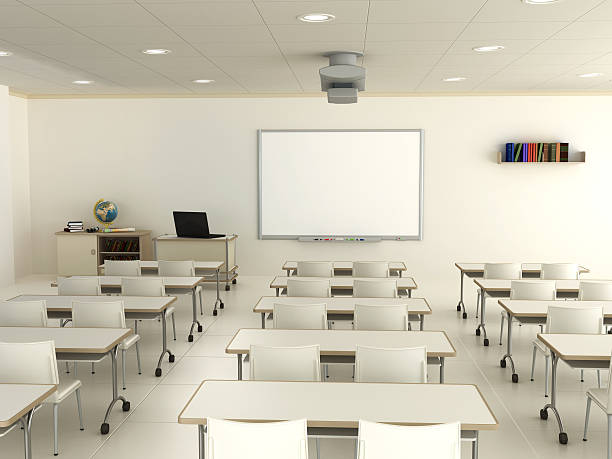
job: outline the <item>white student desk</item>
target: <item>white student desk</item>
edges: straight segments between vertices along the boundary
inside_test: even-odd
[[[507,351],[500,361],[500,366],[505,369],[507,361],[510,362],[512,373],[512,382],[518,383],[518,375],[515,371],[515,366],[512,354],[512,330],[511,323],[513,318],[521,323],[542,325],[546,323],[548,308],[550,306],[591,307],[602,306],[604,315],[604,323],[608,324],[612,323],[612,301],[570,301],[562,300],[550,301],[528,300],[518,300],[502,299],[497,302],[506,311],[508,323],[507,344]]]
[[[190,291],[192,296],[192,322],[188,337],[189,342],[193,342],[193,329],[197,326],[197,332],[202,332],[203,327],[198,320],[197,316],[196,297],[196,292],[198,285],[203,281],[204,277],[199,276],[193,277],[162,277],[164,287],[168,290],[185,291]],[[143,277],[123,276],[70,276],[74,278],[93,277],[98,278],[101,289],[110,293],[120,292],[123,278],[130,278],[137,279]],[[57,282],[54,282],[50,285],[57,288]]]
[[[253,312],[261,314],[262,328],[265,328],[265,315],[273,313],[273,306],[278,303],[292,305],[315,304],[320,304],[325,303],[327,307],[327,316],[328,320],[353,320],[354,314],[355,304],[376,305],[384,306],[387,305],[407,305],[409,313],[409,320],[413,320],[416,316],[420,323],[420,329],[423,330],[424,324],[424,316],[432,313],[430,306],[424,298],[366,298],[344,297],[286,297],[262,296],[254,307]]]
[[[31,459],[32,455],[31,444],[31,426],[34,410],[47,398],[58,389],[56,385],[18,384],[14,384],[0,383],[0,430],[10,427],[17,423],[21,423],[24,435],[24,455],[26,459]]]
[[[334,275],[352,275],[352,269],[353,261],[331,261],[334,271]],[[392,262],[388,262],[390,274],[402,277],[403,272],[407,270],[406,266],[404,262],[390,261]],[[293,275],[297,275],[297,261],[287,261],[283,264],[282,268],[286,273],[287,276]]]
[[[148,297],[126,296],[73,296],[51,295],[20,295],[7,301],[37,301],[44,300],[46,303],[48,317],[54,319],[64,319],[71,318],[72,308],[72,302],[101,302],[122,301],[124,305],[125,319],[142,320],[153,319],[159,316],[162,324],[162,351],[160,355],[155,373],[158,377],[162,375],[161,363],[166,352],[171,363],[176,359],[167,345],[167,339],[166,335],[167,323],[166,310],[170,305],[176,301],[176,297]]]
[[[351,277],[347,276],[331,277],[309,277],[291,276],[290,279],[321,280],[329,280],[331,285],[332,292],[335,290],[341,290],[346,294],[352,294],[354,280],[377,280],[378,278]],[[399,278],[380,278],[380,280],[387,280],[391,279],[396,281],[398,293],[405,291],[407,292],[408,297],[411,297],[412,291],[417,288],[417,284],[412,277],[401,277]],[[276,296],[279,296],[281,291],[287,288],[287,280],[290,278],[286,276],[276,276],[270,284],[270,287],[276,289]]]
[[[107,354],[110,356],[112,365],[112,399],[108,406],[101,428],[101,433],[106,434],[110,431],[108,422],[111,410],[117,401],[122,401],[122,411],[130,411],[130,402],[126,398],[118,394],[117,377],[117,362],[116,357],[119,344],[134,332],[130,329],[98,328],[66,328],[44,327],[0,327],[0,341],[7,342],[37,342],[54,340],[57,359],[74,361],[99,359]]]
[[[287,347],[304,346],[318,344],[320,348],[321,363],[347,363],[354,364],[357,345],[384,348],[401,348],[425,346],[429,364],[440,365],[440,382],[444,383],[444,361],[446,357],[456,357],[456,351],[445,332],[441,331],[380,331],[358,330],[295,330],[273,329],[239,329],[225,349],[227,354],[237,354],[238,370],[238,380],[242,380],[242,357],[249,354],[250,346],[257,345],[275,347]]]
[[[463,263],[459,262],[454,265],[460,270],[460,300],[456,307],[457,311],[463,310],[463,318],[467,319],[467,314],[464,302],[463,294],[464,276],[467,276],[471,278],[482,278],[484,275],[484,267],[485,263]],[[522,263],[522,278],[539,278],[541,271],[541,263]],[[591,272],[585,267],[579,265],[579,274]]]
[[[494,279],[486,279],[475,279],[474,282],[480,290],[480,322],[476,330],[476,335],[480,337],[481,329],[484,337],[483,345],[488,347],[489,343],[485,326],[485,309],[486,297],[509,297],[510,293],[512,280]],[[556,280],[556,293],[558,298],[577,298],[579,289],[580,280]]]
[[[557,390],[556,389],[557,381],[556,377],[558,360],[563,360],[572,368],[588,368],[605,369],[609,368],[612,345],[612,335],[606,334],[598,335],[576,334],[538,334],[538,339],[548,347],[551,353],[552,368],[551,373],[551,396],[550,403],[545,405],[540,411],[540,419],[547,420],[549,408],[555,415],[559,428],[559,443],[567,444],[568,438],[564,430],[559,411],[556,405]]]
[[[404,425],[427,425],[460,421],[463,435],[469,435],[473,441],[472,458],[478,458],[478,432],[482,430],[494,430],[498,428],[498,422],[476,385],[425,384],[310,382],[232,381],[203,381],[179,415],[178,422],[182,424],[198,424],[199,457],[204,458],[204,437],[207,418],[214,418],[250,422],[264,422],[306,419],[309,435],[325,435],[337,437],[356,437],[359,419],[372,421]]]

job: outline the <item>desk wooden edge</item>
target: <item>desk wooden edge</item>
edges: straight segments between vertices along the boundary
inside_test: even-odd
[[[116,346],[129,336],[133,334],[133,329],[125,329],[125,332],[119,337],[114,340],[113,343],[105,348],[95,348],[91,349],[87,348],[69,348],[67,349],[56,347],[56,353],[81,354],[105,354],[109,352]]]
[[[273,308],[268,308],[264,309],[261,307],[259,305],[264,298],[275,298],[282,302],[279,297],[268,295],[262,295],[253,307],[252,312],[257,313],[263,313],[268,314],[273,312]],[[426,298],[421,298],[413,297],[411,298],[397,298],[398,300],[405,299],[411,299],[413,300],[420,299],[424,301],[428,309],[426,310],[408,310],[409,313],[416,314],[431,315],[433,312]],[[349,312],[344,310],[340,310],[328,309],[326,313],[335,314],[344,314]]]
[[[400,279],[405,280],[411,280],[413,285],[403,286],[402,287],[398,286],[398,290],[414,290],[418,288],[418,285],[413,277],[404,277],[400,278],[394,277],[388,277],[386,278],[370,278],[374,280],[376,279],[387,280],[396,280]],[[270,288],[287,288],[286,280],[290,277],[286,276],[275,276],[272,280],[269,285]],[[354,286],[335,286],[331,285],[332,289],[340,290],[345,289],[352,289]],[[329,279],[331,284],[331,279],[338,278],[342,279],[344,276],[334,276]],[[280,282],[286,281],[284,284],[280,284],[274,285],[278,278]]]
[[[12,426],[16,422],[26,413],[30,411],[33,408],[39,405],[43,401],[56,391],[58,386],[50,384],[48,390],[27,406],[14,415],[12,418],[5,422],[0,422],[0,428],[4,428]],[[38,386],[47,384],[31,384]],[[28,384],[21,384],[18,385],[30,385]],[[8,385],[11,383],[6,383],[4,384]]]
[[[537,333],[537,338],[542,342],[562,360],[573,361],[610,361],[611,358],[610,355],[604,356],[584,356],[567,354],[563,354],[558,351],[551,343],[544,338],[541,333]],[[579,335],[591,336],[592,335],[580,334],[576,334]],[[554,335],[556,334],[550,333],[543,333],[545,334]],[[600,335],[603,336],[610,336],[605,334]]]
[[[167,296],[163,297],[154,297],[157,298],[164,298],[169,300],[162,305],[159,309],[135,309],[125,308],[125,313],[131,314],[138,313],[142,313],[159,314],[163,311],[167,309],[173,303],[177,301],[177,297],[173,296]],[[47,307],[47,311],[54,312],[66,312],[71,310],[71,308],[63,307]],[[82,296],[101,297],[105,297],[105,295],[65,295],[68,296]],[[11,301],[21,296],[26,296],[25,294],[21,294],[9,299],[4,301]],[[47,295],[27,294],[27,296],[53,296],[51,295]],[[109,296],[109,302],[113,301],[112,296]],[[101,300],[100,303],[104,303]]]

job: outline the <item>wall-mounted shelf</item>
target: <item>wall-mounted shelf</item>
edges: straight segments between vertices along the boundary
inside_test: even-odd
[[[566,162],[508,162],[503,160],[502,152],[497,152],[497,163],[500,164],[580,164],[586,162],[585,157],[586,153],[584,152],[576,152],[570,155],[570,160]]]

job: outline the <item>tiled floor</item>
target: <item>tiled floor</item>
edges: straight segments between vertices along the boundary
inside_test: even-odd
[[[178,340],[169,342],[177,360],[172,364],[165,361],[161,379],[153,375],[160,346],[158,321],[144,321],[140,326],[143,375],[137,375],[134,350],[128,354],[127,390],[123,391],[131,402],[132,410],[124,414],[118,405],[112,413],[110,435],[100,436],[99,428],[110,393],[110,363],[97,364],[95,376],[90,373],[86,364],[79,365],[78,377],[83,381],[83,402],[86,430],[79,432],[75,401],[69,399],[60,407],[60,458],[71,458],[197,458],[196,427],[177,424],[178,413],[203,378],[236,379],[236,359],[224,354],[224,346],[239,327],[260,327],[260,317],[250,311],[259,296],[274,294],[266,285],[271,277],[245,277],[229,292],[223,292],[226,309],[217,317],[211,317],[210,309],[214,296],[214,289],[205,290],[206,309],[204,320],[204,332],[196,336],[192,344],[186,340],[191,311],[189,297],[180,298],[176,312]],[[456,300],[441,304],[432,304],[435,313],[426,320],[426,329],[446,330],[457,350],[457,358],[447,359],[446,382],[474,383],[478,385],[499,421],[500,430],[481,433],[480,458],[605,458],[606,418],[596,406],[592,408],[589,442],[582,441],[586,389],[596,384],[595,371],[586,371],[584,384],[579,382],[579,372],[560,364],[558,403],[569,439],[569,445],[560,445],[557,440],[557,427],[552,414],[548,421],[541,421],[537,413],[547,400],[543,396],[543,358],[539,355],[535,381],[530,383],[531,344],[538,327],[514,325],[514,355],[521,381],[517,384],[510,383],[510,369],[501,369],[498,363],[505,347],[497,345],[500,316],[494,300],[490,300],[487,319],[491,347],[485,348],[474,334],[476,319],[461,320],[455,310]],[[52,457],[52,433],[51,408],[43,407],[35,416],[33,424],[33,449],[35,458]],[[0,298],[8,298],[20,293],[54,293],[49,286],[50,276],[33,276],[19,281],[16,286],[0,290]],[[321,452],[324,459],[349,459],[353,457],[353,441],[323,439]],[[22,434],[17,430],[0,439],[0,459],[23,457]],[[351,379],[346,367],[330,368],[331,377],[336,380]],[[437,381],[437,369],[431,366],[432,381]],[[464,458],[470,457],[467,443],[462,450]],[[607,372],[602,372],[602,380],[607,382]],[[471,292],[467,297],[473,310]],[[73,377],[65,374],[62,370],[61,378]]]

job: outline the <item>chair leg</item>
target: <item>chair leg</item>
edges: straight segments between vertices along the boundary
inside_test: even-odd
[[[584,369],[581,369],[580,372],[580,381],[583,382],[584,382]]]
[[[82,413],[82,409],[81,398],[80,388],[77,388],[75,392],[77,402],[78,416],[79,416],[80,430],[83,431],[84,429]]]
[[[175,315],[173,311],[171,318],[172,319],[173,337],[174,341],[176,341],[176,332]]]
[[[316,443],[316,451],[317,459],[320,459],[320,438],[318,437],[315,439]]]
[[[505,319],[504,315],[502,313],[501,318],[500,332],[499,339],[499,345],[502,345],[503,335],[503,331],[504,327]]]
[[[125,359],[126,350],[124,349],[122,349],[121,353],[122,359],[121,357],[122,363],[122,387],[124,391],[126,389],[125,380],[125,370],[126,366]]]
[[[69,364],[67,360],[65,363],[66,369],[66,373],[68,374],[70,373]]]
[[[57,404],[53,404],[53,418],[54,438],[54,456],[58,456],[58,412],[59,404],[55,403]]]
[[[545,356],[545,397],[548,397],[548,382],[549,376],[548,372],[549,364],[549,356]]]
[[[354,455],[355,459],[358,459],[358,441],[359,441],[357,437],[355,440],[355,446]]]
[[[536,358],[537,349],[535,345],[533,347],[532,356],[531,375],[530,380],[533,381],[534,381],[534,372],[535,368]]]
[[[136,355],[137,359],[138,373],[139,375],[142,374],[141,367],[141,362],[139,348],[139,344],[137,341],[135,345],[136,347]]]
[[[476,311],[475,316],[477,318],[478,318],[480,303],[480,288],[477,293]]]
[[[584,428],[583,441],[587,441],[587,433],[590,414],[591,403],[591,399],[587,394],[586,401],[586,406],[585,421]]]
[[[600,371],[598,368],[597,372],[597,376],[598,388],[602,389],[601,388],[601,382]]]
[[[93,362],[91,365],[91,374],[95,374],[95,365]]]
[[[77,372],[78,372],[77,367],[77,363],[75,362],[73,362],[73,368],[74,378],[76,379],[78,375]]]
[[[607,457],[608,459],[612,459],[612,441],[611,443],[612,437],[612,416],[608,414],[607,418],[608,424],[607,446]]]
[[[202,293],[202,289],[200,286],[199,290],[199,294],[200,310],[201,315],[203,315],[203,304]]]

